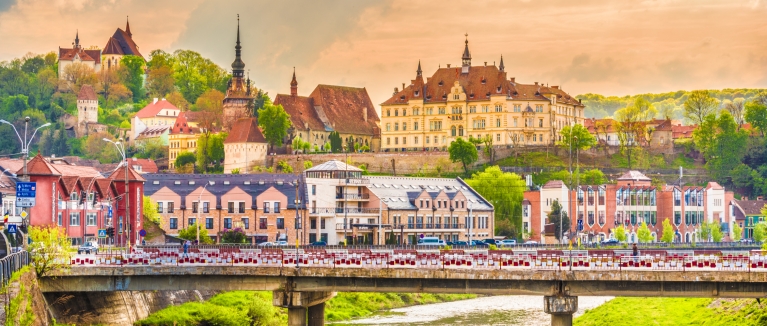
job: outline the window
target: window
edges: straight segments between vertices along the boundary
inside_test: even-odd
[[[206,221],[205,220],[206,225],[206,229],[213,229],[213,218],[209,218],[211,217],[205,219]]]
[[[407,124],[408,123],[404,122],[402,124],[402,129],[403,131],[407,131]]]
[[[538,104],[537,106],[536,104],[535,111],[536,112],[543,112],[543,105]]]
[[[473,128],[476,129],[485,129],[485,119],[477,119],[473,121]]]
[[[456,126],[451,126],[451,136],[454,137],[457,135],[457,130]]]
[[[501,127],[501,120],[500,118],[496,118],[496,127]]]
[[[284,218],[281,217],[276,219],[277,221],[277,229],[284,229],[285,227],[284,222]]]
[[[157,202],[157,213],[163,213],[163,202]]]
[[[386,142],[387,145],[390,145],[390,139],[391,138],[387,137]]]
[[[86,220],[87,226],[96,226],[96,221],[97,217],[96,213],[87,213],[86,216]]]
[[[188,221],[188,226],[191,226],[195,224],[196,222],[196,218],[189,218]]]
[[[392,115],[391,114],[391,113],[389,109],[387,109],[386,113],[387,117]]]
[[[239,208],[238,213],[242,214],[245,213],[245,202],[239,202]]]
[[[399,138],[398,137],[394,137],[394,144],[397,145],[398,145]]]
[[[469,113],[476,113],[476,106],[469,106]]]
[[[543,119],[539,119],[539,127],[543,127]]]
[[[57,220],[57,224],[60,226],[62,226],[63,221],[62,212],[58,212]]]
[[[489,106],[487,105],[482,105],[482,113],[488,113],[489,111]]]
[[[274,202],[274,213],[280,213],[280,202]]]
[[[514,118],[513,121],[513,126],[516,127],[518,126],[518,118]]]
[[[397,116],[399,116],[399,110],[397,109],[395,109],[394,114],[395,118]]]
[[[403,113],[402,116],[406,116],[407,114],[407,109],[405,108],[402,113]],[[416,92],[416,97],[418,94],[417,95],[418,91],[416,91]]]
[[[420,109],[416,108],[414,108],[413,111],[413,115],[419,115],[420,113],[419,114]]]
[[[234,213],[234,209],[235,205],[234,204],[236,203],[232,202],[228,202],[227,212],[230,214]]]
[[[203,211],[201,212],[205,213],[209,213],[209,202],[203,202]]]
[[[442,128],[442,121],[430,121],[430,131],[440,131]]]
[[[414,139],[414,144],[419,144],[419,140],[418,136],[415,136]]]
[[[268,202],[264,202],[263,205],[263,213],[268,213],[266,214],[270,213],[270,203]]]
[[[446,108],[444,107],[439,107],[438,110],[438,114],[445,114],[446,112]]]
[[[681,224],[681,212],[679,211],[675,211],[674,214],[674,223],[677,225]]]
[[[311,188],[312,195],[316,195],[316,185],[312,185]]]
[[[391,125],[392,124],[388,123],[386,125],[386,131],[391,131]]]
[[[496,104],[495,107],[495,112],[502,112],[503,110],[503,106],[499,104]]]
[[[500,142],[501,140],[501,134],[497,134],[496,141]]]
[[[70,226],[79,226],[80,224],[80,214],[78,213],[70,213]]]
[[[224,218],[224,228],[227,229],[231,229],[232,227],[232,218]]]
[[[399,129],[399,123],[395,123],[394,126],[394,131],[398,131]]]
[[[167,213],[174,213],[174,202],[167,202]]]
[[[403,142],[402,140],[403,145],[407,144],[407,140],[406,142],[407,137],[404,137],[402,138]]]
[[[259,219],[259,229],[267,229],[267,218],[262,217],[262,218]]]
[[[519,104],[514,104],[513,109],[514,112],[521,112],[521,105]]]
[[[418,124],[419,126],[418,122],[414,122],[413,126],[414,128],[414,130],[419,130]]]

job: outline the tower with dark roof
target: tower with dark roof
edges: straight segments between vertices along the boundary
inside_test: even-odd
[[[499,70],[500,72],[504,72],[505,70],[505,68],[503,60],[503,56],[501,55],[500,63],[499,66]]]
[[[291,92],[291,96],[295,97],[296,95],[297,97],[297,88],[298,84],[296,79],[295,70],[295,66],[292,78],[290,85]]]
[[[471,57],[470,52],[468,46],[468,34],[465,34],[466,38],[465,43],[465,48],[462,57],[462,73],[465,74],[469,73],[469,71],[471,64]]]
[[[126,16],[126,23],[125,30],[118,28],[108,40],[102,53],[105,62],[108,69],[119,66],[121,60],[123,56],[131,55],[140,57],[145,60],[143,56],[139,51],[139,47],[132,38],[132,33],[130,29],[129,21]]]
[[[241,55],[241,49],[239,21],[239,14],[237,20],[237,32],[235,50],[235,58],[232,64],[232,76],[228,83],[225,99],[223,101],[223,118],[224,130],[228,131],[237,120],[248,116],[248,107],[253,99],[251,92],[250,81],[245,79],[245,64],[242,60]]]

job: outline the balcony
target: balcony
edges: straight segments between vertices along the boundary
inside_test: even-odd
[[[370,183],[369,179],[353,178],[350,178],[346,179],[340,179],[338,183],[340,185],[365,185]]]
[[[310,209],[310,214],[318,215],[319,214],[376,214],[376,216],[379,212],[379,208],[362,208],[352,207],[344,209],[345,208],[331,207],[315,207]]]
[[[336,199],[357,200],[367,200],[369,199],[369,195],[368,193],[358,194],[360,193],[347,194],[349,193],[345,194],[336,194]]]
[[[431,223],[404,223],[402,224],[397,224],[393,225],[393,229],[400,229],[400,228],[408,230],[439,230],[443,229],[448,230],[456,230],[461,229],[461,230],[466,228],[466,224],[450,223],[439,223],[435,224]]]

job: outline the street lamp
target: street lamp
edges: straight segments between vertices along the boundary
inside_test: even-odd
[[[11,123],[3,119],[0,119],[0,123],[6,124],[11,126],[14,130],[21,144],[21,152],[23,155],[23,168],[24,174],[22,178],[23,181],[28,182],[30,181],[27,168],[28,154],[29,150],[29,146],[38,131],[43,128],[51,125],[51,123],[46,123],[36,128],[31,137],[27,141],[27,134],[28,124],[31,119],[27,116],[25,119],[24,140],[23,141],[15,126]],[[22,223],[25,227],[29,223],[27,218],[24,218]],[[25,210],[29,210],[26,207]]]
[[[296,214],[295,221],[294,225],[296,234],[295,240],[296,256],[296,266],[297,270],[300,267],[299,262],[300,261],[299,254],[299,233],[300,223],[299,208],[301,204],[301,200],[299,196],[299,184],[300,180],[298,176],[295,183],[296,195],[294,202],[294,207]]]
[[[129,180],[128,173],[129,165],[127,160],[125,148],[124,144],[119,141],[115,142],[107,138],[103,138],[104,141],[111,143],[115,146],[122,158],[122,160],[125,164],[125,185],[126,217],[126,221],[128,225],[127,236],[127,244],[129,250],[130,248],[130,210],[130,197]]]

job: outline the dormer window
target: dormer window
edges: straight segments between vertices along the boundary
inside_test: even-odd
[[[419,96],[419,92],[417,89],[414,93],[414,96],[418,97]]]
[[[444,85],[443,81],[440,81],[438,84],[438,86],[443,86]]]
[[[500,87],[502,86],[498,86],[497,89],[497,93],[501,93],[502,88]]]

